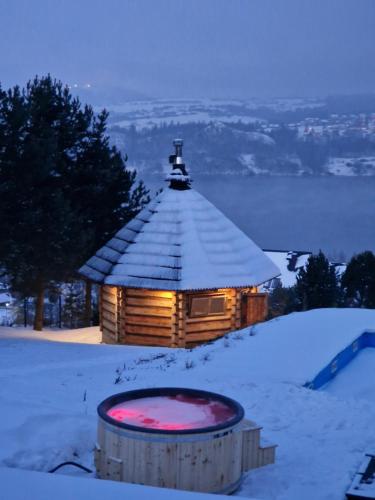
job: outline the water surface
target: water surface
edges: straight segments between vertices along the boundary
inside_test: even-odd
[[[234,176],[195,176],[193,186],[230,218],[249,236],[260,246],[267,249],[277,249],[317,251],[321,249],[335,260],[349,259],[353,253],[368,250],[375,251],[375,177],[251,177]],[[167,186],[162,177],[144,177],[147,185],[153,189]]]

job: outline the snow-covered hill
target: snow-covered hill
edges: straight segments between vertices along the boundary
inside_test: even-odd
[[[0,395],[1,399],[0,428],[0,466],[45,471],[63,461],[73,459],[93,468],[92,452],[96,430],[96,407],[101,400],[114,393],[136,388],[170,385],[201,388],[225,394],[238,400],[245,408],[247,416],[263,426],[263,436],[278,444],[276,464],[249,473],[237,495],[267,500],[341,499],[365,451],[375,447],[375,401],[371,399],[354,399],[350,394],[350,380],[347,395],[338,396],[324,391],[313,391],[303,388],[302,384],[313,377],[335,354],[365,330],[375,328],[375,311],[350,309],[327,309],[293,314],[228,335],[212,344],[189,350],[99,345],[99,333],[96,328],[70,331],[49,331],[38,333],[22,329],[0,328]]]

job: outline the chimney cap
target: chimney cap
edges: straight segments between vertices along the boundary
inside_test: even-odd
[[[169,163],[172,164],[172,170],[165,180],[170,181],[170,188],[178,190],[183,190],[190,189],[190,184],[191,180],[182,159],[182,153],[183,139],[176,139],[172,142],[175,148],[175,154],[169,156]]]

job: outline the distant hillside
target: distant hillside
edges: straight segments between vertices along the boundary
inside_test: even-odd
[[[184,154],[191,171],[205,175],[219,174],[266,175],[375,175],[375,100],[370,96],[358,97],[330,97],[326,101],[294,99],[277,99],[265,102],[253,100],[246,101],[186,100],[128,101],[126,103],[108,106],[110,113],[110,134],[112,142],[129,158],[128,166],[150,174],[163,172],[166,168],[171,142],[175,137],[182,137],[186,145]],[[349,112],[342,114],[336,113],[346,107]]]

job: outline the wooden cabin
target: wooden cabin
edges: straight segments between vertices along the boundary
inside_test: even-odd
[[[182,141],[175,140],[175,154],[169,158],[173,168],[167,178],[170,185],[158,195],[131,221],[124,227],[80,269],[80,274],[101,285],[100,300],[100,324],[104,342],[111,343],[176,347],[190,347],[219,337],[230,331],[264,320],[267,314],[267,294],[257,292],[260,285],[280,274],[279,270],[260,248],[205,198],[191,187],[190,179],[182,159]]]

